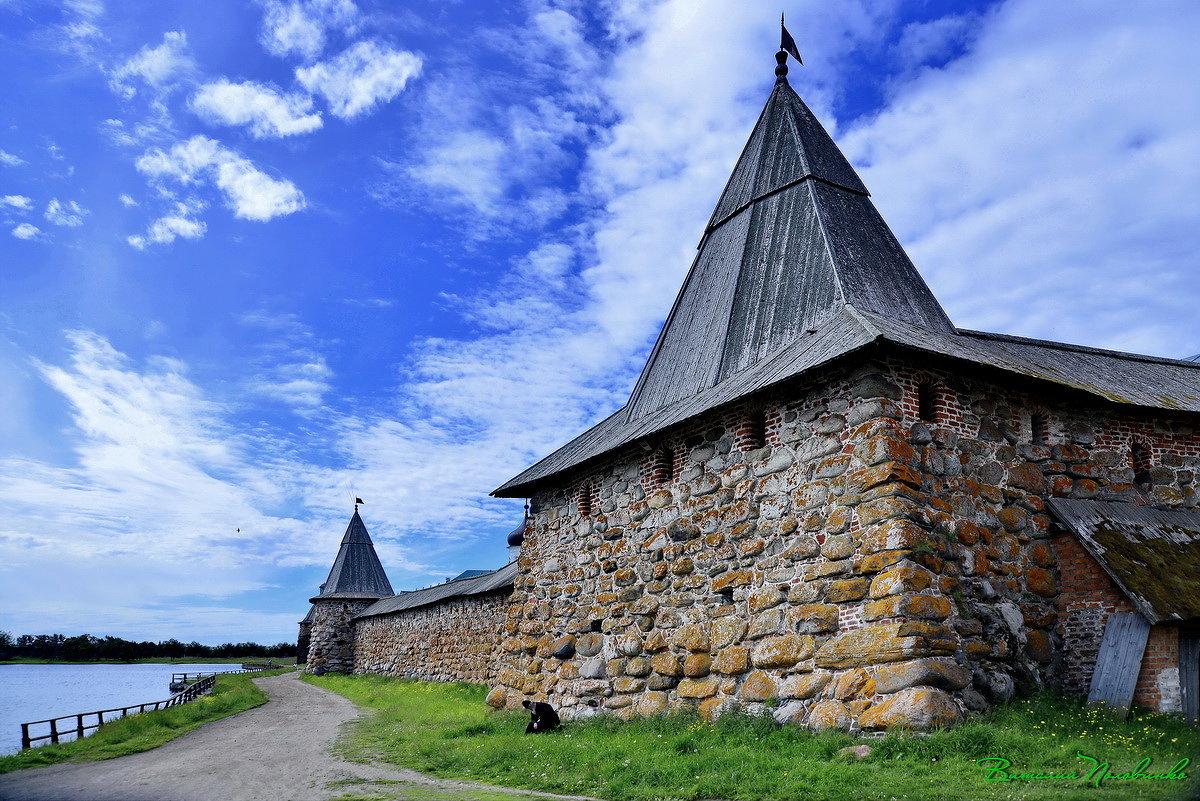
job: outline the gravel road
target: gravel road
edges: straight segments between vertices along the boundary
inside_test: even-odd
[[[358,717],[362,710],[344,697],[298,680],[297,673],[255,680],[271,699],[260,707],[207,724],[155,749],[110,760],[29,769],[0,775],[0,799],[7,801],[326,801],[337,798],[400,801],[504,801],[569,797],[532,794],[464,782],[436,780],[418,773],[397,768],[348,762],[330,754],[341,725]]]

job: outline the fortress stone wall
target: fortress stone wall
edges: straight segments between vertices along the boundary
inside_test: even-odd
[[[733,702],[754,708],[772,701],[778,718],[814,726],[865,729],[946,724],[1024,691],[1089,676],[1096,655],[1080,647],[1072,575],[1064,583],[1045,499],[1057,496],[1195,507],[1200,444],[1191,420],[1081,405],[1078,399],[987,377],[892,359],[850,372],[829,374],[707,415],[663,434],[650,450],[628,447],[536,496],[502,644],[502,668],[490,702],[514,708],[525,698],[546,699],[574,717],[606,710],[622,716],[645,715],[688,703],[710,714]]]
[[[434,681],[491,684],[496,680],[498,669],[496,656],[505,619],[508,593],[503,592],[452,598],[438,603],[393,613],[360,618],[354,624],[354,672]]]

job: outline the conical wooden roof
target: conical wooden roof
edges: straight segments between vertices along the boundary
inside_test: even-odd
[[[333,565],[320,594],[316,598],[378,598],[392,596],[394,592],[377,555],[365,524],[356,508],[348,525]]]
[[[849,162],[784,77],[779,77],[705,230],[696,258],[631,397],[627,414],[634,419],[748,371],[848,307],[944,332],[954,332],[953,325],[870,200],[868,192]]]

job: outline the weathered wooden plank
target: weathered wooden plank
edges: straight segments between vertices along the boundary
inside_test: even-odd
[[[1088,702],[1108,705],[1120,714],[1126,714],[1132,700],[1150,628],[1149,622],[1139,613],[1113,613],[1107,621],[1090,687]]]
[[[1179,641],[1179,673],[1181,688],[1182,711],[1184,715],[1194,721],[1200,722],[1200,633],[1181,633]]]

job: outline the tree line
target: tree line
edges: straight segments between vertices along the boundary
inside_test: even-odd
[[[186,643],[174,638],[158,642],[144,641],[137,642],[111,636],[99,637],[88,634],[68,637],[61,634],[12,636],[9,632],[0,631],[0,660],[26,658],[71,661],[90,661],[105,660],[128,661],[149,658],[192,658],[293,657],[296,653],[296,643],[283,643],[264,645],[252,642],[226,643],[215,646],[207,646],[194,641]]]

